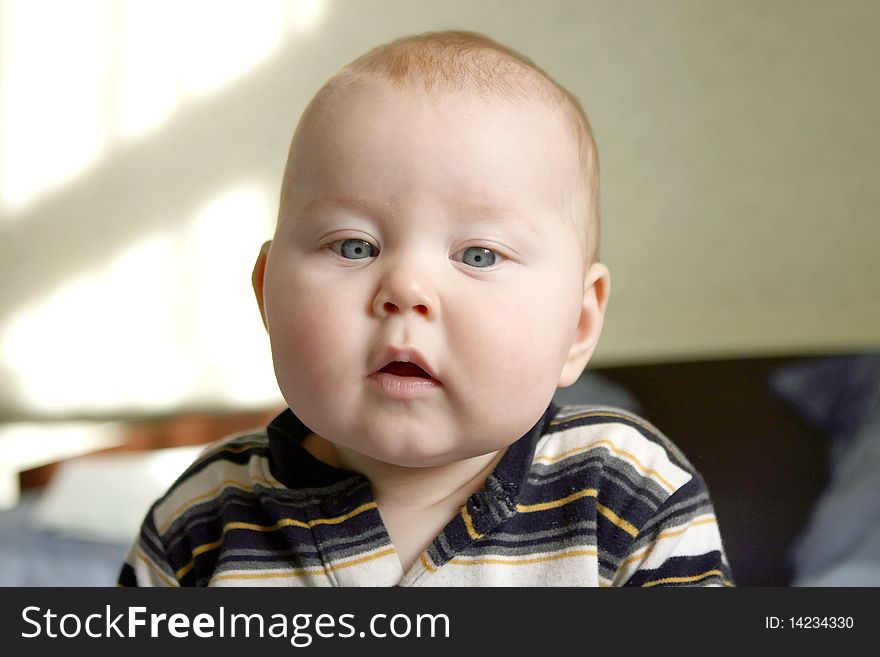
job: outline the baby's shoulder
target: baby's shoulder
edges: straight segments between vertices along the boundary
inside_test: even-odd
[[[207,461],[222,459],[234,459],[236,454],[245,454],[249,456],[255,454],[264,455],[269,448],[269,440],[267,431],[264,426],[231,434],[206,444],[196,458],[194,465]]]
[[[579,461],[598,463],[604,468],[622,469],[646,477],[657,479],[666,486],[676,489],[694,477],[696,471],[682,451],[664,434],[647,420],[628,410],[604,405],[569,405],[560,407],[546,427],[535,449],[534,464]]]
[[[236,433],[206,444],[194,460],[181,474],[154,506],[157,516],[179,516],[182,510],[225,495],[231,490],[249,494],[256,487],[273,487],[277,485],[270,473],[269,462],[269,442],[266,430],[262,428]]]

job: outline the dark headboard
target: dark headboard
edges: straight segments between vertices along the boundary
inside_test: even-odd
[[[775,369],[799,358],[763,358],[633,366],[594,370],[627,388],[641,403],[644,416],[672,439],[684,452],[707,481],[736,583],[741,586],[788,586],[792,576],[790,560],[791,545],[810,517],[810,511],[826,481],[827,438],[772,392],[768,379]]]

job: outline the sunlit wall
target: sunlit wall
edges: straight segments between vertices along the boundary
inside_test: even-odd
[[[55,416],[117,416],[198,408],[264,407],[279,401],[265,334],[250,287],[250,271],[261,242],[271,236],[283,164],[292,130],[309,97],[339,67],[369,48],[402,34],[456,27],[485,32],[533,58],[580,98],[594,123],[602,164],[603,257],[612,270],[612,298],[595,365],[880,348],[880,189],[878,185],[880,92],[874,80],[880,3],[746,0],[730,3],[695,0],[502,0],[433,2],[428,0],[0,0],[0,419]]]
[[[63,252],[69,265],[3,309],[0,342],[4,407],[38,415],[111,415],[123,412],[154,412],[187,406],[254,407],[278,402],[264,331],[250,289],[249,273],[260,244],[271,236],[276,208],[276,182],[252,170],[216,182],[189,199],[174,183],[175,171],[159,185],[150,169],[164,164],[143,147],[190,112],[206,112],[212,100],[276,56],[284,43],[318,29],[326,7],[323,0],[241,2],[208,0],[3,0],[0,71],[0,229],[6,238],[22,234],[21,249],[7,261],[6,297],[14,285],[27,289],[29,280],[15,280],[15,261],[36,261],[48,269]],[[94,246],[93,257],[69,257],[78,244],[52,239],[58,225]],[[105,172],[129,152],[133,164],[120,189]],[[153,194],[181,199],[161,206],[171,216],[143,210]],[[246,132],[213,135],[213,141],[248,139]],[[85,200],[71,200],[73,195],[104,177]],[[129,231],[124,225],[140,215],[140,225]],[[187,134],[178,146],[184,161]],[[193,139],[193,149],[207,145]],[[207,168],[203,177],[216,178]]]

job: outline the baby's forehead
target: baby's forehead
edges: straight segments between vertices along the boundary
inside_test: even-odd
[[[469,176],[498,170],[499,175],[506,171],[517,171],[520,177],[527,174],[542,180],[549,190],[570,182],[577,177],[577,150],[560,111],[531,98],[510,99],[471,90],[430,90],[401,88],[383,80],[367,80],[347,87],[308,109],[294,141],[289,174],[314,180],[318,173],[331,178],[372,175],[377,178],[389,167],[394,171],[416,170],[458,181],[464,189],[469,188]],[[427,172],[420,166],[427,161],[439,161],[443,166]],[[543,181],[552,169],[557,173]]]
[[[468,140],[481,143],[483,150],[491,151],[506,147],[513,158],[525,149],[518,147],[536,136],[570,169],[577,169],[577,140],[570,122],[561,108],[534,97],[519,95],[511,97],[483,89],[426,89],[396,84],[388,80],[367,78],[351,81],[327,93],[319,94],[303,115],[290,154],[300,160],[331,149],[338,154],[353,151],[372,134],[379,130],[389,145],[398,146],[407,135],[420,134],[424,139],[415,141],[424,148],[445,148]],[[394,125],[389,128],[387,116],[393,116]]]
[[[516,84],[493,86],[464,82],[455,85],[429,86],[417,81],[392,79],[381,75],[358,75],[346,77],[334,82],[332,78],[314,97],[305,115],[312,113],[330,117],[336,109],[358,103],[364,104],[373,102],[380,97],[391,97],[411,101],[422,101],[428,105],[439,104],[466,109],[482,108],[491,111],[503,105],[523,113],[542,113],[544,120],[568,122],[559,102],[549,90],[549,83],[533,74],[520,73]]]

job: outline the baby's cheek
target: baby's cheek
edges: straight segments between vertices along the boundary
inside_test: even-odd
[[[464,343],[469,344],[469,357],[476,365],[475,374],[481,387],[502,388],[519,392],[523,382],[534,376],[536,366],[545,360],[546,340],[540,329],[540,320],[534,317],[519,304],[499,302],[490,312],[483,313],[481,321],[468,323],[467,328],[469,335],[462,337]]]
[[[317,300],[312,304],[303,308],[292,320],[295,327],[296,347],[299,361],[308,365],[309,373],[314,376],[323,377],[331,376],[334,370],[347,364],[349,357],[346,352],[353,344],[352,337],[349,333],[352,322],[352,317],[346,317],[344,312],[340,312],[338,305],[329,303],[327,298]]]
[[[505,320],[496,318],[486,321],[469,342],[472,349],[469,355],[469,372],[467,377],[468,421],[479,428],[479,434],[488,446],[496,449],[507,445],[530,429],[546,408],[555,390],[555,379],[549,375],[547,347],[535,320],[516,313]]]
[[[509,298],[495,297],[492,308],[487,308],[482,326],[472,325],[475,332],[472,342],[475,346],[474,358],[482,363],[480,370],[484,386],[493,385],[496,390],[503,389],[509,400],[517,399],[522,404],[548,399],[553,393],[570,344],[571,325],[576,322],[576,307],[571,303],[566,303],[557,290],[534,289],[528,294],[513,295]]]
[[[346,361],[345,351],[352,343],[351,336],[346,333],[346,327],[351,326],[351,318],[340,317],[340,304],[331,302],[332,294],[315,294],[311,289],[291,286],[286,292],[282,302],[269,309],[275,311],[274,316],[270,313],[269,322],[273,355],[277,375],[286,397],[290,395],[311,400],[331,396],[339,376],[338,368]]]

